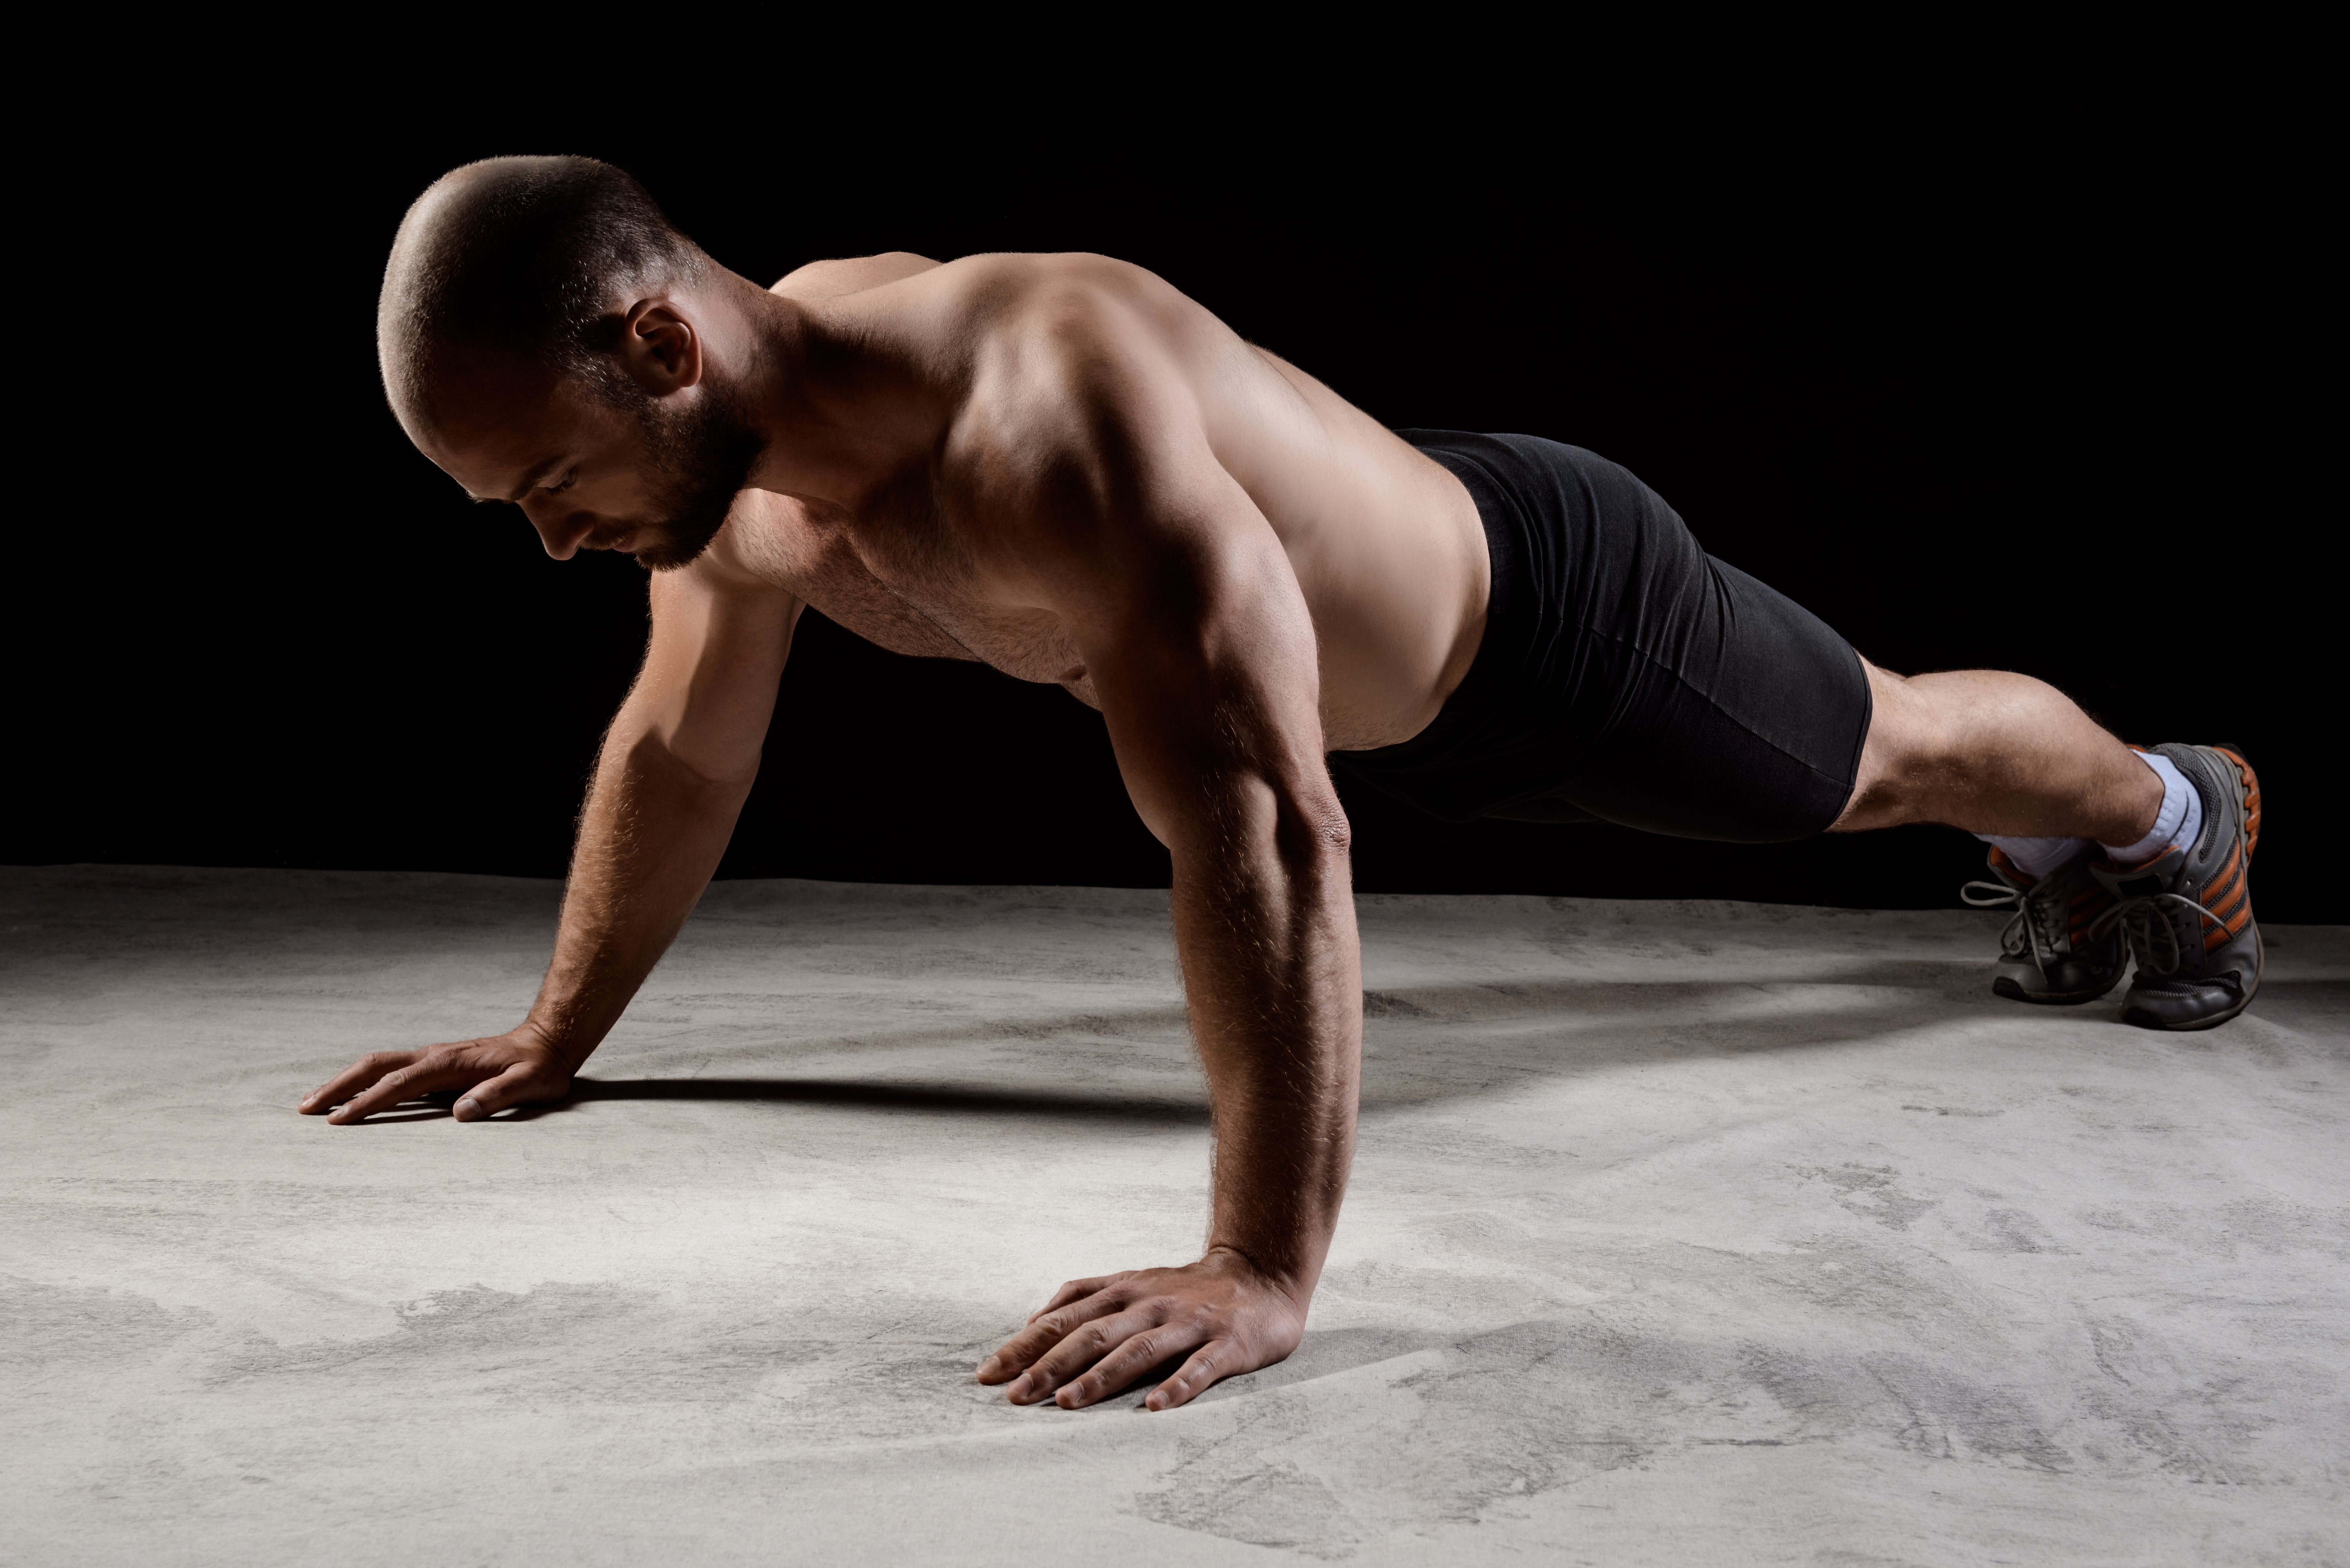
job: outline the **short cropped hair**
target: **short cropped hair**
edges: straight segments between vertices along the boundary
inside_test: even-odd
[[[601,382],[602,358],[613,346],[598,339],[621,294],[699,282],[712,265],[703,252],[674,226],[641,186],[624,171],[583,156],[496,157],[463,166],[437,180],[411,208],[395,240],[380,296],[378,328],[382,373],[396,406],[420,408],[433,359],[442,348],[463,346],[496,351]]]

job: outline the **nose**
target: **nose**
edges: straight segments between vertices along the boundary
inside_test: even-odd
[[[546,554],[555,560],[567,560],[575,556],[581,542],[593,532],[593,517],[577,511],[566,512],[532,498],[522,503],[525,515],[540,536]]]

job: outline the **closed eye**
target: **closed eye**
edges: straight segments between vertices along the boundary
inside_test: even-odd
[[[577,479],[577,472],[576,468],[566,473],[560,482],[545,487],[546,493],[552,494],[560,493],[571,487]]]

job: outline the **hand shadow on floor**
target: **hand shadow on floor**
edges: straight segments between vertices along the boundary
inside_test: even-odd
[[[1211,1117],[1206,1103],[1166,1098],[1009,1091],[857,1081],[731,1077],[652,1078],[601,1080],[577,1076],[564,1100],[508,1107],[484,1120],[527,1122],[600,1100],[740,1102],[1060,1117],[1084,1121],[1137,1122],[1170,1126],[1208,1126]],[[383,1126],[452,1118],[459,1091],[443,1091],[398,1103],[349,1126]]]
[[[371,1127],[452,1118],[458,1094],[455,1090],[435,1093],[403,1101],[370,1115],[358,1122],[337,1124],[338,1127],[359,1126]]]
[[[1210,1113],[1204,1099],[1005,1090],[851,1080],[726,1077],[599,1079],[577,1077],[566,1101],[520,1107],[499,1119],[529,1119],[598,1100],[646,1100],[761,1103],[1045,1116],[1206,1127]]]
[[[1307,1329],[1298,1348],[1281,1363],[1220,1380],[1189,1402],[1198,1407],[1325,1378],[1424,1350],[1455,1345],[1479,1336],[1401,1328],[1357,1327],[1334,1330]],[[1169,1357],[1116,1394],[1096,1402],[1076,1414],[1125,1410],[1139,1413],[1149,1393],[1190,1359],[1188,1351]],[[1057,1411],[1050,1400],[1030,1408]]]

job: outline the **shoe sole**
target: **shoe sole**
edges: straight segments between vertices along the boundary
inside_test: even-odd
[[[2169,1033],[2189,1033],[2214,1028],[2232,1020],[2244,1012],[2257,994],[2257,981],[2254,990],[2233,1006],[2222,1012],[2197,1020],[2170,1023],[2137,1009],[2126,1009],[2122,1022],[2137,1027]]]
[[[2011,979],[2002,976],[1994,980],[1992,987],[1994,994],[2008,1000],[2041,1005],[2080,1005],[2101,999],[2112,991],[2119,977],[2095,991],[2066,993],[2030,993]]]
[[[2256,918],[2253,923],[2256,958],[2251,984],[2241,1000],[2227,1010],[2200,1019],[2171,1023],[2138,1009],[2126,1009],[2122,1021],[2135,1026],[2169,1033],[2191,1033],[2216,1027],[2240,1016],[2257,996],[2264,969],[2265,943],[2259,934]],[[2234,744],[2219,742],[2207,748],[2220,756],[2236,771],[2241,820],[2245,839],[2246,875],[2256,849],[2261,824],[2261,794],[2256,773]]]

